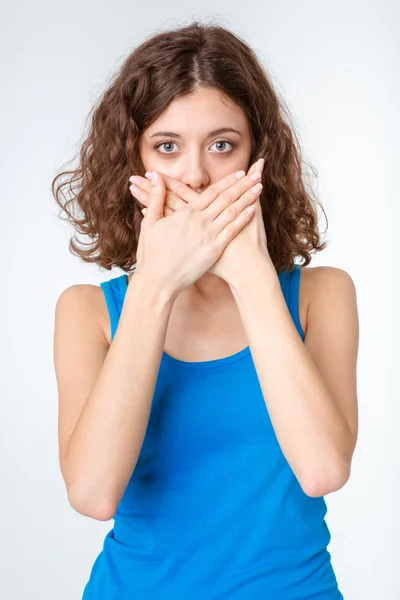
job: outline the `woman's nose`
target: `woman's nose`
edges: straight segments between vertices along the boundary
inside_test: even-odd
[[[183,173],[180,179],[184,183],[191,188],[196,191],[203,191],[210,183],[210,176],[204,171],[197,169],[195,173],[192,169],[192,171]]]

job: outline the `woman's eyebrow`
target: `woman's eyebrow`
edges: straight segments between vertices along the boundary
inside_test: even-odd
[[[224,127],[213,131],[209,133],[207,137],[210,137],[224,133],[232,132],[241,135],[240,131],[230,127]],[[154,137],[160,136],[163,137],[173,137],[178,138],[182,137],[178,134],[170,131],[161,131],[155,133],[150,136],[150,139]]]

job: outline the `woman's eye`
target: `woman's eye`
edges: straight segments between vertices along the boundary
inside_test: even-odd
[[[160,148],[162,146],[171,146],[176,145],[172,142],[164,142],[155,146],[156,149]],[[161,152],[167,154],[172,152]]]
[[[219,150],[215,153],[219,153],[221,154],[229,152],[235,145],[235,144],[226,140],[221,140],[214,143],[213,146],[218,144],[219,146]],[[173,142],[162,142],[155,146],[154,145],[155,149],[158,149],[164,146],[171,147],[172,147],[177,144]],[[228,144],[232,147],[226,151],[221,151],[221,144],[224,145]],[[170,154],[174,153],[167,149],[167,151],[159,151],[163,154]]]
[[[220,146],[221,144],[224,145],[229,144],[231,146],[231,150],[234,146],[234,144],[233,143],[228,141],[221,140],[216,142],[213,145],[219,144]],[[224,153],[226,152],[222,152],[218,151],[217,153]],[[230,150],[229,148],[228,153]]]

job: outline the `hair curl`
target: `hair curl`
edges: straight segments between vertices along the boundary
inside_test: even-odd
[[[140,157],[139,140],[142,132],[155,121],[174,98],[191,93],[200,86],[214,87],[221,91],[242,108],[248,119],[252,143],[249,165],[262,155],[265,159],[260,200],[270,256],[276,270],[292,270],[296,256],[304,257],[303,267],[311,262],[311,252],[322,251],[328,243],[320,240],[316,205],[320,205],[303,173],[301,150],[285,104],[274,89],[255,53],[243,40],[222,26],[205,24],[195,21],[189,25],[156,34],[145,41],[132,52],[118,69],[110,85],[89,114],[93,113],[90,131],[80,148],[80,162],[76,170],[60,172],[52,181],[52,195],[78,233],[89,237],[92,243],[78,246],[73,235],[69,243],[71,253],[108,270],[115,266],[129,272],[135,262],[142,217],[140,204],[133,202],[129,187],[129,177],[133,174],[144,175],[145,169]],[[62,191],[68,185],[72,197],[67,199]]]

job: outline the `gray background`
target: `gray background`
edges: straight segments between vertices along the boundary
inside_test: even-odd
[[[360,319],[360,347],[358,369],[360,432],[350,480],[343,489],[326,497],[332,541],[329,547],[340,587],[346,600],[393,600],[400,598],[398,537],[400,533],[397,500],[399,493],[399,390],[394,368],[395,315],[397,267],[395,263],[394,228],[398,210],[399,71],[399,4],[394,1],[278,2],[209,2],[171,1],[164,3],[78,1],[60,3],[20,1],[3,8],[1,30],[1,205],[2,291],[0,299],[2,313],[0,456],[2,533],[0,540],[0,582],[2,597],[8,600],[79,600],[93,563],[113,522],[101,522],[79,515],[69,505],[58,462],[56,381],[53,369],[53,334],[55,301],[65,288],[76,283],[98,283],[122,272],[107,273],[70,255],[67,246],[70,229],[57,216],[57,208],[50,194],[50,183],[60,166],[75,154],[87,114],[115,68],[142,39],[167,27],[212,18],[244,37],[254,48],[290,107],[305,155],[319,171],[316,189],[328,213],[330,246],[312,260],[312,265],[331,265],[348,270],[356,284]]]

